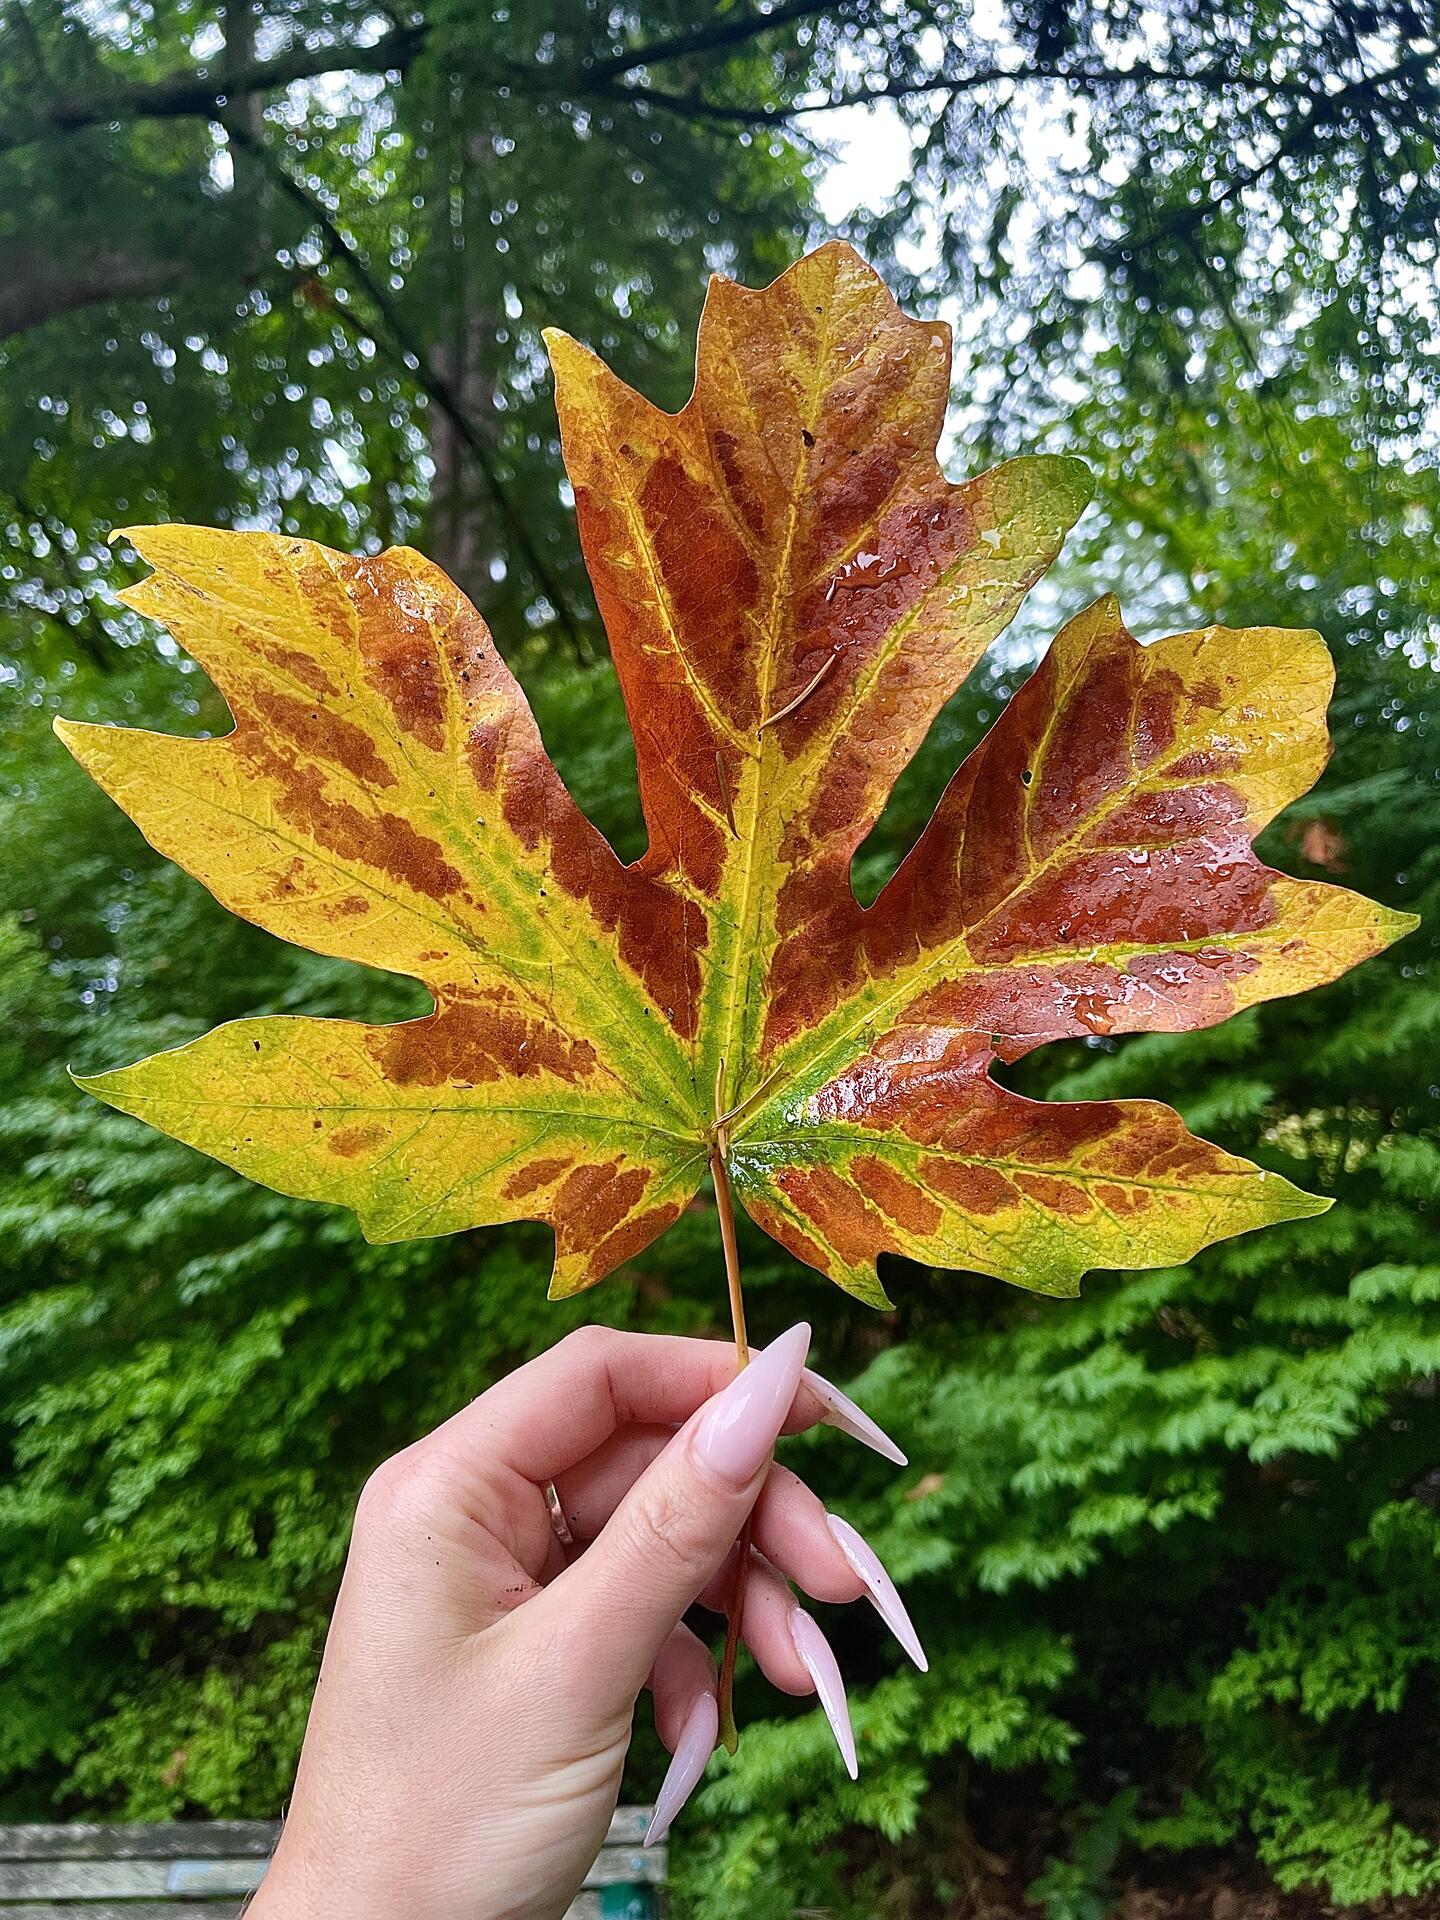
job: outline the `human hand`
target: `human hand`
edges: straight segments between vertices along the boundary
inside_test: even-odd
[[[817,1691],[852,1776],[854,1748],[840,1675],[820,1628],[794,1601],[787,1577],[817,1599],[839,1603],[867,1593],[914,1658],[925,1663],[898,1594],[865,1542],[771,1456],[776,1437],[827,1420],[898,1461],[904,1457],[852,1402],[804,1367],[810,1328],[798,1324],[735,1375],[733,1350],[714,1342],[583,1329],[500,1383],[430,1435],[382,1465],[362,1492],[285,1830],[250,1915],[265,1920],[553,1920],[565,1911],[599,1850],[617,1801],[636,1697],[648,1682],[661,1738],[674,1755],[649,1839],[659,1838],[702,1774],[717,1733],[716,1674],[709,1652],[681,1619],[696,1599],[722,1609],[733,1581],[733,1546],[753,1507],[754,1531],[743,1618],[744,1638],[772,1683],[793,1695]],[[546,1498],[552,1484],[570,1543],[563,1547]]]

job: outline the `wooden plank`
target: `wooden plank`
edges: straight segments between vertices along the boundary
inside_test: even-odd
[[[212,1899],[249,1894],[258,1885],[268,1862],[254,1859],[173,1861],[162,1859],[14,1861],[0,1863],[0,1908],[18,1901],[48,1900],[74,1903],[195,1896]],[[587,1875],[583,1886],[593,1888],[629,1884],[655,1885],[664,1881],[666,1859],[661,1849],[604,1848]]]
[[[665,1877],[666,1861],[665,1850],[661,1848],[646,1850],[607,1847],[603,1850],[583,1882],[585,1888],[597,1888],[628,1883],[652,1885],[662,1883]]]
[[[139,1858],[213,1858],[266,1857],[272,1852],[280,1831],[280,1822],[257,1820],[159,1823],[88,1823],[0,1825],[0,1861],[77,1859],[120,1860]],[[605,1841],[608,1846],[639,1845],[654,1809],[648,1806],[626,1806],[616,1809]]]
[[[169,1891],[170,1861],[138,1859],[125,1861],[6,1862],[0,1865],[0,1902],[44,1899],[77,1901],[109,1899],[163,1898]]]
[[[212,1898],[250,1893],[259,1883],[267,1862],[241,1859],[226,1861],[134,1859],[130,1860],[14,1861],[0,1863],[0,1903],[44,1899],[75,1902],[199,1895]],[[584,1887],[595,1888],[627,1883],[656,1884],[664,1878],[664,1858],[655,1850],[604,1848],[585,1878]]]
[[[47,1903],[0,1904],[0,1915],[5,1920],[238,1920],[241,1908],[227,1903],[135,1902],[87,1904],[81,1907]],[[566,1912],[565,1920],[603,1920],[600,1892],[592,1891],[581,1894]]]
[[[50,1825],[0,1825],[0,1860],[173,1858],[188,1857],[266,1857],[272,1851],[281,1827],[274,1821],[176,1822],[172,1823],[74,1823]]]
[[[654,1805],[618,1806],[611,1820],[605,1843],[608,1846],[638,1845],[642,1842],[654,1813]]]
[[[269,1865],[268,1861],[244,1860],[191,1860],[170,1862],[165,1892],[173,1896],[194,1896],[211,1899],[229,1895],[247,1895],[255,1890]]]
[[[5,1920],[235,1920],[241,1910],[238,1904],[225,1903],[133,1902],[88,1904],[73,1907],[67,1903],[56,1904],[48,1902],[13,1905],[0,1903],[0,1915]]]

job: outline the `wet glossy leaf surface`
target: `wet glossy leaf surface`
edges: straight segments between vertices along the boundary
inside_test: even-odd
[[[204,665],[231,705],[236,731],[207,742],[61,722],[65,743],[159,847],[237,913],[304,947],[411,975],[432,992],[434,1013],[394,1027],[293,1018],[236,1022],[180,1049],[84,1082],[101,1097],[282,1191],[351,1205],[375,1240],[532,1217],[556,1229],[555,1292],[590,1286],[661,1233],[700,1186],[722,1116],[735,1192],[778,1241],[862,1298],[883,1304],[875,1261],[885,1251],[1068,1294],[1088,1267],[1170,1265],[1214,1240],[1324,1205],[1188,1133],[1176,1113],[1148,1101],[1037,1104],[999,1087],[989,1068],[1064,1036],[1205,1027],[1246,1006],[1330,979],[1402,934],[1411,922],[1340,888],[1280,877],[1255,859],[1252,837],[1322,770],[1331,663],[1314,633],[1209,628],[1140,647],[1107,597],[1074,620],[950,784],[928,829],[870,909],[855,902],[849,864],[932,721],[1048,565],[1090,493],[1079,461],[1022,458],[954,486],[935,462],[950,372],[947,330],[905,318],[857,255],[828,245],[759,293],[716,281],[702,319],[695,396],[678,416],[659,412],[566,336],[550,337],[564,445],[585,551],[635,733],[649,852],[628,868],[571,802],[483,621],[438,570],[406,549],[354,561],[299,540],[171,526],[131,536],[156,571],[131,597]]]

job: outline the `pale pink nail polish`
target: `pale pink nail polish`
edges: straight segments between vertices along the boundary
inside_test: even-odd
[[[872,1418],[868,1416],[857,1404],[822,1376],[810,1369],[806,1369],[803,1376],[804,1382],[825,1409],[825,1422],[859,1441],[896,1465],[908,1465],[908,1457]]]
[[[739,1489],[748,1485],[769,1456],[795,1396],[812,1334],[808,1323],[797,1324],[759,1353],[711,1403],[697,1428],[692,1444],[697,1459],[716,1477]]]
[[[810,1675],[850,1778],[859,1778],[855,1745],[843,1682],[833,1651],[818,1625],[802,1608],[794,1607],[789,1616],[789,1630],[797,1653]]]
[[[643,1842],[649,1848],[664,1838],[677,1815],[690,1796],[704,1772],[718,1738],[718,1704],[713,1694],[702,1694],[695,1700],[685,1721],[656,1800],[654,1813]]]
[[[908,1655],[922,1672],[928,1671],[928,1661],[899,1593],[879,1558],[857,1530],[838,1515],[826,1514],[827,1524],[852,1569],[864,1585],[873,1605]]]

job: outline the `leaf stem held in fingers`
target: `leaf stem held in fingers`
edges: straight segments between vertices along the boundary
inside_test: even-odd
[[[736,1235],[734,1207],[725,1159],[728,1142],[724,1118],[716,1119],[710,1165],[719,1219],[737,1361],[737,1373],[750,1363]],[[719,1736],[728,1753],[735,1753],[739,1743],[733,1710],[733,1684],[743,1613],[752,1531],[751,1521],[748,1517],[739,1538],[734,1576],[727,1611],[727,1628],[719,1679]]]

